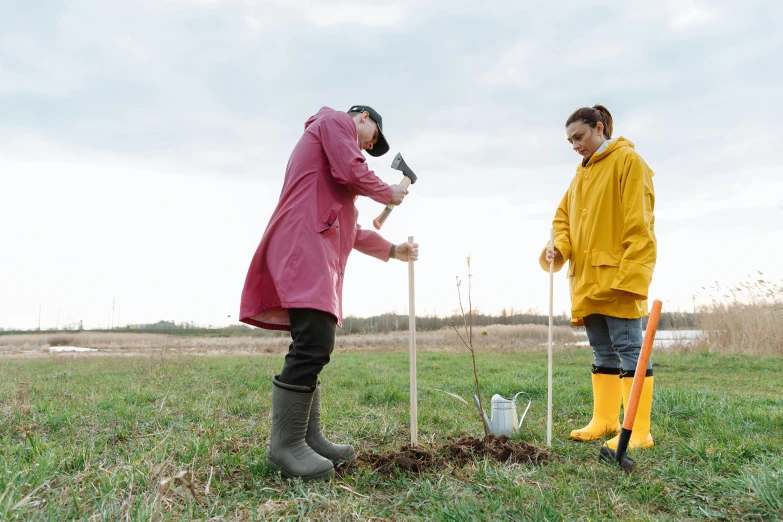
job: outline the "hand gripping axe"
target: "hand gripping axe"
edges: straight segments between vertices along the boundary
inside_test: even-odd
[[[617,463],[624,471],[629,472],[633,469],[635,462],[626,454],[631,435],[638,405],[652,348],[653,343],[659,320],[662,304],[661,300],[654,300],[650,313],[642,348],[637,363],[628,404],[625,410],[624,419],[616,451],[612,450],[606,446],[601,447],[599,457],[600,461],[608,463]]]
[[[405,162],[401,154],[399,152],[395,157],[391,165],[391,168],[402,171],[404,175],[402,180],[399,185],[406,189],[417,181],[417,177]],[[380,230],[385,221],[389,216],[395,205],[390,203],[373,222],[374,227],[379,230]]]

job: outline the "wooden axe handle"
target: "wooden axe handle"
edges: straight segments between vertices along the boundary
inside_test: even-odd
[[[381,213],[373,222],[374,227],[379,231],[390,214],[395,205],[390,203],[385,207]],[[403,189],[407,189],[411,185],[411,180],[407,176],[403,176],[403,178],[399,184]]]

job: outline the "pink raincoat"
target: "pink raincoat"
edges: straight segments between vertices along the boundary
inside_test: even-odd
[[[359,144],[354,120],[346,113],[324,107],[306,121],[304,133],[293,151],[288,164],[280,199],[250,265],[241,297],[240,321],[258,327],[276,330],[290,330],[287,308],[311,308],[331,313],[336,317],[338,325],[342,326],[342,288],[347,258],[353,248],[387,262],[392,244],[373,231],[361,230],[357,222],[358,214],[353,202],[358,195],[367,196],[384,205],[391,203],[392,189],[369,169]]]

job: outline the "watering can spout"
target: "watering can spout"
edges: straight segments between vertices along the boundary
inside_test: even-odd
[[[486,433],[490,433],[490,421],[484,410],[481,408],[481,404],[477,395],[475,393],[473,396],[474,402],[485,427]]]

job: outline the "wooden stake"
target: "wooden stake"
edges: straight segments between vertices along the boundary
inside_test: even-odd
[[[553,264],[553,259],[550,263],[549,274],[550,278],[549,285],[549,319],[548,342],[548,370],[547,391],[548,395],[547,414],[547,446],[551,448],[552,434],[552,382],[553,362],[552,343],[553,321],[553,279],[554,275]],[[550,229],[550,248],[554,248],[554,228]]]
[[[408,263],[409,281],[409,357],[410,379],[410,418],[411,444],[415,446],[418,442],[417,403],[416,347],[415,303],[414,280],[414,261],[409,259]],[[408,236],[408,244],[414,243],[414,236]]]

